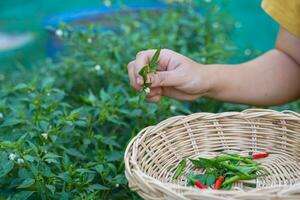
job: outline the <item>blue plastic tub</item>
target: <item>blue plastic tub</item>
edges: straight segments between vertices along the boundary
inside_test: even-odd
[[[63,22],[69,24],[78,29],[85,29],[88,24],[91,23],[99,24],[103,27],[103,31],[106,30],[111,30],[115,31],[119,28],[113,24],[105,20],[106,17],[111,16],[117,13],[120,15],[126,15],[143,11],[161,11],[165,9],[167,5],[160,3],[137,3],[135,4],[129,4],[125,6],[102,7],[70,12],[64,13],[47,18],[44,22],[44,27],[46,28],[48,36],[47,41],[47,55],[54,58],[58,51],[63,50],[63,45],[59,37],[55,34],[55,30],[58,28],[59,24]]]

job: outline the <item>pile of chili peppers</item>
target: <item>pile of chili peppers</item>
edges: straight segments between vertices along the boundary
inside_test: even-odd
[[[226,190],[230,190],[235,182],[237,181],[254,179],[258,177],[267,175],[261,166],[261,164],[253,160],[269,157],[269,153],[254,154],[247,156],[242,156],[235,154],[221,153],[221,155],[210,159],[206,158],[189,159],[190,162],[192,162],[193,166],[197,168],[205,168],[205,174],[196,174],[190,173],[186,174],[188,185],[193,185],[201,189],[206,189],[210,187],[216,190],[222,189]],[[175,173],[173,178],[176,179],[181,175],[184,170],[186,166],[188,161],[187,159],[183,159],[180,163]],[[259,171],[262,173],[257,173]]]

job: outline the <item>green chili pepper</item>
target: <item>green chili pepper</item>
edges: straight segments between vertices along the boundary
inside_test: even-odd
[[[237,156],[229,154],[228,155],[220,156],[219,156],[215,159],[219,162],[228,161],[241,161],[245,163],[245,164],[249,164],[258,165],[260,164],[256,162],[251,159],[248,158],[250,157],[242,157],[237,155]]]
[[[239,167],[225,163],[220,163],[220,165],[226,168],[231,171],[238,172],[245,175],[249,175],[249,174],[241,170]]]
[[[177,179],[183,171],[185,167],[187,162],[186,159],[183,159],[180,163],[179,167],[177,169],[173,178],[173,179]]]
[[[239,180],[245,180],[254,179],[258,176],[255,174],[250,175],[246,175],[240,174],[242,175],[236,175],[230,178],[225,180],[222,184],[222,186],[227,186],[225,185],[231,184]]]

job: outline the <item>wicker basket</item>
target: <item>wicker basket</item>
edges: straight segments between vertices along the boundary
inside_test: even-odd
[[[126,150],[125,157],[126,175],[131,189],[136,192],[145,199],[180,199],[184,200],[189,199],[206,200],[217,199],[273,199],[295,199],[300,200],[300,115],[294,112],[288,111],[280,112],[269,110],[255,109],[251,109],[241,112],[230,112],[217,114],[205,113],[198,113],[187,116],[178,116],[170,118],[156,125],[145,128],[131,141]],[[205,190],[201,190],[195,187],[186,186],[187,182],[183,174],[176,180],[172,179],[180,160],[185,157],[216,156],[221,151],[233,151],[241,154],[251,152],[270,152],[270,157],[259,160],[265,169],[270,175],[261,177],[254,180],[256,184],[256,188],[249,188],[242,182],[236,183],[231,191],[214,190],[210,189]],[[197,170],[189,163],[183,173]]]

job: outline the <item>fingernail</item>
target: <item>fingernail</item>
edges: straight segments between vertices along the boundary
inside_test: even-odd
[[[142,85],[143,84],[143,80],[139,77],[137,79],[137,84]]]

